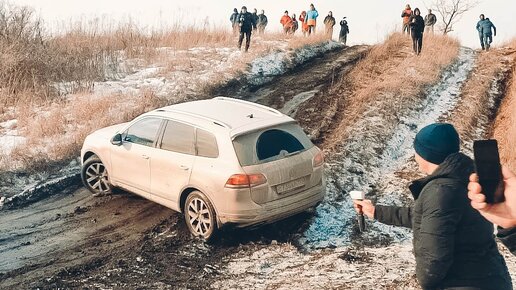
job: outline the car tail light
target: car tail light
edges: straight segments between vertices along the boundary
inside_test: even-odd
[[[267,181],[266,177],[262,174],[233,174],[227,181],[225,186],[231,188],[248,188],[260,185],[266,183]]]
[[[313,165],[314,169],[316,167],[322,166],[324,162],[324,153],[321,151],[319,151],[313,159]]]

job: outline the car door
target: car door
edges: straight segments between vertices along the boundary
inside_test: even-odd
[[[158,135],[163,119],[156,117],[146,117],[132,124],[122,135],[122,144],[119,146],[113,146],[111,152],[112,177],[118,185],[145,197],[149,197],[150,193],[150,166]]]
[[[168,120],[164,126],[163,134],[158,143],[158,148],[151,163],[151,194],[153,199],[159,199],[160,202],[173,205],[177,205],[181,191],[185,186],[189,184],[189,180],[195,160],[195,128],[190,125],[176,121]]]

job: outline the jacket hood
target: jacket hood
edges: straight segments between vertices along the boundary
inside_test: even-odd
[[[428,176],[421,179],[416,180],[408,187],[416,200],[425,186],[430,182],[436,179],[443,178],[454,179],[460,182],[468,183],[470,174],[474,172],[474,163],[472,159],[460,152],[449,155],[439,166],[435,171],[435,172]]]

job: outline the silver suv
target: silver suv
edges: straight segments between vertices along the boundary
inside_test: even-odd
[[[230,223],[240,227],[272,222],[306,210],[319,204],[324,196],[323,164],[324,160],[321,150],[314,146],[298,124],[291,118],[273,109],[253,103],[229,98],[218,97],[213,99],[182,103],[158,109],[144,114],[130,122],[101,129],[86,137],[81,151],[82,169],[81,176],[86,187],[96,195],[108,193],[115,187],[122,188],[184,214],[187,225],[192,234],[209,240],[222,225]]]

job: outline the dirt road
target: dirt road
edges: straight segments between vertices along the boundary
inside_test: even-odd
[[[371,108],[362,119],[347,129],[356,133],[327,153],[327,198],[314,213],[304,213],[272,225],[253,230],[226,230],[218,241],[207,244],[191,238],[180,215],[163,207],[127,193],[119,192],[107,197],[94,198],[83,188],[71,194],[57,194],[29,206],[0,212],[0,289],[32,288],[90,288],[113,289],[132,288],[154,289],[254,288],[339,287],[343,289],[354,289],[356,280],[364,287],[392,289],[417,287],[412,273],[413,261],[410,244],[410,231],[384,226],[378,223],[368,223],[369,234],[357,235],[355,214],[345,193],[354,188],[366,189],[374,199],[387,203],[411,202],[402,188],[412,176],[414,163],[410,156],[411,136],[426,123],[444,119],[460,105],[460,90],[474,67],[476,52],[463,48],[457,61],[444,70],[440,81],[426,91],[425,95],[408,103],[396,104],[387,99]],[[352,88],[333,90],[335,80],[345,80],[352,67],[369,49],[364,46],[357,46],[328,53],[258,87],[236,81],[216,90],[216,94],[248,99],[274,107],[297,118],[319,145],[324,146],[325,142],[332,139],[332,131],[342,118],[342,103],[352,92]],[[384,266],[385,259],[390,261],[390,267]]]

